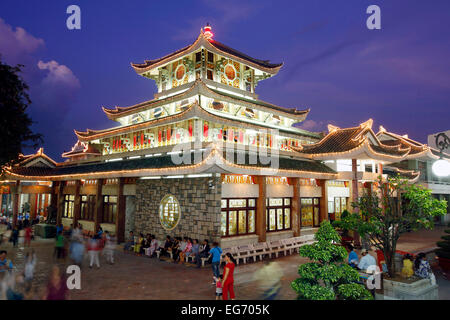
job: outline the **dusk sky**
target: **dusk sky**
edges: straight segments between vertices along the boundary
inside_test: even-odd
[[[312,108],[302,127],[314,131],[324,131],[328,123],[343,127],[354,126],[370,118],[375,120],[374,129],[381,125],[390,130],[425,143],[429,134],[450,129],[450,0],[419,1],[407,0],[363,0],[227,1],[213,0],[197,1],[113,0],[58,1],[2,0],[0,4],[0,52],[3,61],[9,64],[25,64],[23,78],[29,84],[32,103],[28,111],[35,123],[32,129],[43,134],[45,152],[59,162],[62,152],[70,149],[77,140],[73,130],[100,129],[116,126],[115,122],[108,120],[101,107],[127,106],[152,99],[156,89],[155,83],[136,74],[129,64],[161,57],[193,42],[206,22],[210,22],[216,40],[256,58],[285,63],[276,77],[260,82],[256,89],[260,99],[285,107]],[[368,30],[366,26],[366,8],[373,3],[381,7],[381,30]],[[71,3],[81,7],[81,30],[68,30],[66,26],[66,9]]]

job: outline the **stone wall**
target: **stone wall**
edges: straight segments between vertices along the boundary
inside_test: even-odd
[[[153,234],[159,239],[164,239],[166,235],[177,236],[188,236],[192,238],[202,240],[206,238],[212,241],[220,241],[221,186],[220,177],[196,178],[172,179],[146,180],[138,180],[136,184],[136,194],[135,233],[143,232]],[[159,210],[160,202],[166,194],[171,194],[175,196],[179,203],[181,211],[181,216],[180,221],[174,229],[169,231],[164,229],[161,225],[159,215]]]
[[[134,232],[135,227],[135,223],[136,197],[134,196],[126,196],[125,199],[126,199],[125,218],[125,239],[128,240],[129,238],[129,232],[132,231]]]

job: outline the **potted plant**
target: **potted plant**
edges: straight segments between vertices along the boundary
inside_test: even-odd
[[[443,241],[441,241],[437,242],[437,246],[440,248],[436,250],[436,254],[438,258],[439,264],[443,272],[448,279],[450,276],[450,229],[448,229],[444,231],[447,235],[442,236]],[[450,228],[450,223],[448,225]]]

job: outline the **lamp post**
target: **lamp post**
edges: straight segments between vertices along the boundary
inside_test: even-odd
[[[435,175],[439,177],[445,177],[450,176],[450,162],[446,160],[443,159],[443,150],[444,150],[450,146],[450,138],[444,133],[440,133],[435,136],[436,140],[436,147],[440,150],[441,154],[440,155],[440,159],[434,162],[432,166],[432,170]]]

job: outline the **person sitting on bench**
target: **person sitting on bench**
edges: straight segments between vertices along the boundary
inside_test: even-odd
[[[130,231],[129,234],[129,238],[127,242],[125,243],[124,247],[124,251],[130,251],[132,246],[134,246],[134,235],[133,231]]]
[[[169,234],[168,236],[167,234],[165,242],[163,247],[160,248],[160,256],[168,254],[171,250],[171,249],[173,242]]]

